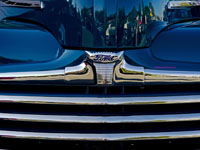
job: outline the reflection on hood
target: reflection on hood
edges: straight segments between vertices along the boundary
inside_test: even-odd
[[[12,17],[34,21],[39,23],[46,27],[54,35],[61,45],[66,47],[87,48],[127,48],[144,47],[148,46],[151,40],[146,35],[152,34],[154,35],[162,29],[167,23],[169,24],[175,21],[188,18],[199,17],[200,7],[199,1],[189,1],[149,0],[141,0],[137,1],[129,0],[61,0],[43,0],[44,5],[43,9],[34,8],[3,6],[3,4],[8,4],[12,1],[12,5],[17,0],[1,0],[0,14],[2,18]],[[149,30],[153,24],[160,30],[153,31]],[[34,4],[37,4],[37,0],[34,0]],[[18,13],[12,13],[16,11]]]

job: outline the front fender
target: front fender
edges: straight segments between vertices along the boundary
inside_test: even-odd
[[[17,63],[27,63],[44,62],[54,60],[59,57],[62,53],[63,51],[61,47],[53,35],[46,30],[41,27],[36,25],[19,22],[13,21],[1,21],[0,24],[0,64],[3,65]]]

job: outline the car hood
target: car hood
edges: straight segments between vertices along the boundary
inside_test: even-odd
[[[163,23],[163,13],[167,4],[166,0],[159,0],[162,2],[153,2],[153,0],[145,0],[141,1],[125,0],[127,1],[121,0],[45,0],[41,1],[43,4],[43,8],[39,9],[34,7],[20,6],[20,3],[12,3],[17,0],[8,0],[4,1],[0,1],[1,6],[0,9],[0,15],[1,19],[10,18],[18,19],[22,19],[28,21],[33,21],[42,25],[46,27],[56,38],[60,43],[62,45],[66,47],[97,48],[125,48],[142,47],[149,45],[145,35],[147,26],[153,22],[159,21]],[[21,2],[26,3],[26,0],[20,0]],[[37,3],[37,0],[33,1]]]
[[[126,48],[147,47],[159,32],[176,18],[175,21],[186,18],[198,17],[199,7],[199,3],[195,3],[195,1],[177,1],[158,0],[140,0],[136,1],[130,0],[4,0],[0,2],[0,19],[16,19],[26,21],[30,21],[39,24],[49,30],[56,38],[62,46],[70,48],[103,48],[106,52],[105,48]],[[180,12],[180,7],[187,2],[187,8],[185,5]],[[178,9],[170,7],[177,5]]]

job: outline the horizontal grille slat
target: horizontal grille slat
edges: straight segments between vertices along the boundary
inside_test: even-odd
[[[9,120],[20,121],[39,122],[48,122],[67,123],[152,123],[167,122],[171,122],[196,121],[200,121],[200,113],[186,114],[181,114],[161,115],[148,115],[128,116],[104,116],[106,117],[98,116],[74,116],[54,115],[40,115],[22,114],[4,113],[0,113],[0,120]]]
[[[79,141],[77,140],[86,141],[125,141],[144,140],[150,140],[155,139],[153,140],[166,139],[171,139],[190,138],[199,138],[200,136],[200,130],[190,131],[169,132],[149,133],[140,133],[132,134],[134,133],[118,134],[79,134],[59,133],[52,133],[32,132],[28,132],[10,131],[0,130],[0,137],[11,138],[29,139],[33,139],[60,140],[74,140]]]
[[[129,141],[173,139],[185,139],[200,138],[200,92],[190,93],[179,92],[171,93],[163,92],[162,94],[158,93],[143,93],[141,92],[129,95],[127,94],[119,93],[123,87],[88,87],[83,87],[83,94],[74,92],[75,93],[64,92],[66,91],[58,92],[46,93],[41,90],[40,92],[23,91],[19,92],[9,91],[4,92],[0,90],[0,139],[26,139],[37,140],[82,141]],[[97,94],[90,94],[94,91],[100,92]],[[116,88],[116,94],[108,94],[113,92]]]
[[[24,96],[3,95],[2,95],[0,93],[0,103],[6,103],[4,102],[15,103],[23,103],[42,104],[56,104],[75,105],[134,105],[143,104],[147,105],[152,104],[171,104],[190,103],[200,103],[200,95],[196,95],[176,96],[162,96],[142,97],[93,97],[87,97],[83,95],[81,96],[73,97],[75,96],[64,97],[60,96],[56,97],[52,96],[33,96],[35,95]]]

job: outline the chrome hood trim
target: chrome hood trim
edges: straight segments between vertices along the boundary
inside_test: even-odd
[[[81,64],[76,66],[70,67],[66,67],[65,70],[65,75],[64,79],[66,83],[80,85],[84,84],[88,85],[89,84],[93,84],[95,83],[94,78],[94,73],[91,65],[86,62],[82,62]]]
[[[115,83],[118,84],[127,85],[125,84],[132,85],[144,85],[144,67],[139,66],[135,66],[128,64],[125,60],[124,58],[121,62],[116,65],[114,72],[114,78],[113,78]]]
[[[84,57],[83,57],[80,62],[80,58],[74,59],[71,63],[77,62],[73,65],[69,65],[64,63],[71,54],[68,54],[69,52],[65,52],[62,57],[55,61],[45,63],[37,64],[25,65],[31,71],[23,71],[24,65],[16,65],[8,66],[6,69],[10,71],[0,72],[0,83],[8,83],[19,84],[23,83],[30,84],[39,84],[56,85],[54,84],[63,85],[95,85],[99,86],[126,85],[138,86],[160,84],[169,84],[192,83],[200,83],[200,72],[188,71],[177,71],[167,70],[151,69],[147,69],[143,66],[129,64],[125,58],[123,51],[117,53],[105,52],[88,52],[88,51],[84,53]],[[31,66],[41,66],[39,71],[31,70]],[[54,66],[54,69],[41,69],[46,67],[44,66]],[[16,72],[11,70],[18,70]],[[70,55],[66,57],[67,54]]]
[[[44,9],[45,7],[44,3],[43,1],[35,0],[27,0],[29,1],[25,0],[0,0],[1,7],[12,7],[27,8],[31,8]]]

